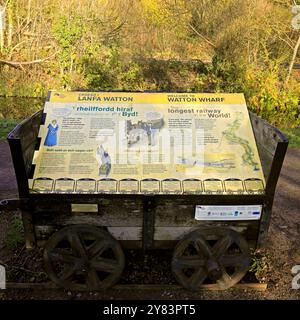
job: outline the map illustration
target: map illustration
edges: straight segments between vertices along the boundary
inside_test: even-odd
[[[254,171],[255,171],[259,170],[258,165],[258,161],[257,163],[254,159],[254,153],[249,143],[249,141],[243,138],[239,137],[236,133],[236,131],[240,128],[243,118],[243,113],[239,112],[236,113],[236,118],[233,122],[233,123],[228,125],[227,129],[222,132],[223,136],[230,142],[238,144],[244,149],[244,153],[242,156],[243,164],[246,165],[252,166]]]

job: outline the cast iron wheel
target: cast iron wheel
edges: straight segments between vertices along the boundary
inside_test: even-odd
[[[178,282],[187,289],[194,291],[200,289],[201,284],[208,278],[220,289],[224,290],[232,286],[240,281],[249,269],[250,259],[250,251],[246,240],[237,232],[228,228],[200,228],[192,232],[182,239],[177,245],[174,250],[172,261],[172,269]],[[209,243],[214,241],[214,245]]]
[[[88,225],[77,225],[63,228],[52,235],[45,245],[44,258],[45,268],[49,278],[59,286],[71,290],[102,290],[111,287],[117,282],[121,275],[125,264],[125,259],[123,251],[118,241],[113,238],[109,233],[96,227]]]

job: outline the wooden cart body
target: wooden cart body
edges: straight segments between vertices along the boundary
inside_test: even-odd
[[[287,138],[276,128],[254,114],[250,113],[251,121],[266,181],[265,193],[261,194],[235,195],[214,195],[141,195],[119,194],[41,194],[29,192],[28,181],[32,174],[32,161],[43,112],[39,111],[31,117],[22,122],[10,133],[8,138],[17,180],[19,195],[18,205],[22,212],[27,247],[31,248],[37,244],[41,245],[53,233],[64,226],[80,224],[86,224],[102,227],[108,230],[124,247],[150,249],[173,247],[183,236],[199,226],[225,226],[236,230],[244,236],[252,249],[263,245],[270,222],[273,202],[276,186],[288,144]],[[261,220],[227,221],[195,221],[195,205],[263,205]]]

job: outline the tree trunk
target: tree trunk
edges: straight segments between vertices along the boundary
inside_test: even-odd
[[[13,31],[13,3],[10,2],[7,8],[7,14],[8,26],[7,43],[7,47],[11,47],[12,43]]]
[[[27,9],[27,16],[26,21],[27,19],[27,26],[30,22],[31,14],[31,4],[32,0],[28,0]]]
[[[0,25],[1,25],[0,28],[0,51],[2,54],[4,47],[4,34],[5,22],[5,18],[6,8],[4,7],[0,7],[0,20],[1,18]]]
[[[287,84],[288,80],[289,81],[293,68],[297,55],[300,44],[300,34],[298,38],[298,39],[294,48],[293,55],[290,63],[287,77],[285,83]]]

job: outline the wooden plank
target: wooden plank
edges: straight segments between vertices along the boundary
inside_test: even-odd
[[[21,122],[13,131],[13,134],[15,138],[22,138],[26,135],[29,134],[29,136],[37,136],[42,117],[42,110],[40,110],[30,117]]]
[[[130,213],[135,214],[138,212],[143,212],[143,204],[142,199],[126,199],[126,197],[122,198],[103,198],[102,195],[94,195],[87,194],[85,198],[81,198],[82,195],[75,195],[73,201],[70,195],[67,199],[65,194],[62,201],[55,200],[51,202],[51,212],[58,214],[72,213],[72,204],[98,204],[99,213],[105,214],[117,212],[124,213]],[[35,201],[34,211],[39,215],[45,213],[50,212],[49,205],[49,201],[44,199]],[[46,197],[46,193],[45,195],[41,195],[43,198]],[[97,198],[92,198],[94,196]]]
[[[258,148],[260,151],[260,159],[263,170],[264,175],[265,179],[266,180],[267,180],[270,173],[273,160],[273,155],[269,154],[264,148],[264,147],[259,144],[257,144]]]
[[[150,291],[154,290],[165,291],[184,291],[189,292],[179,285],[172,285],[150,284],[118,284],[109,289],[110,290],[150,290]],[[41,283],[20,283],[8,282],[6,285],[7,289],[33,289],[37,290],[54,289],[58,289],[63,290],[55,284],[51,282]],[[264,291],[268,288],[266,283],[239,283],[229,289],[247,290],[251,290]],[[201,290],[216,291],[222,291],[213,284],[203,284],[200,288]]]
[[[161,225],[156,224],[154,231],[155,248],[162,248],[171,247],[171,245],[166,242],[175,240],[177,241],[183,238],[187,234],[200,227],[223,227],[230,228],[240,233],[248,241],[250,248],[255,248],[259,232],[260,224],[260,220],[254,221],[198,221],[194,224],[187,224],[183,226],[179,224],[175,226],[168,226],[167,224]],[[158,242],[162,242],[159,245]]]
[[[276,162],[281,161],[275,153],[277,153],[277,148],[278,144],[282,143],[286,145],[286,148],[288,142],[286,137],[276,128],[263,119],[254,114],[250,112],[249,113],[254,134],[258,149],[259,154],[261,161],[264,173],[266,180],[271,176],[271,169],[274,159]]]
[[[197,228],[194,227],[155,227],[154,232],[154,240],[167,240],[165,241],[172,240],[179,240],[183,238],[183,237]]]
[[[266,199],[266,194],[238,194],[240,195],[232,194],[214,194],[210,195],[198,194],[200,195],[190,194],[177,195],[169,194],[156,194],[155,199],[156,205],[162,205],[167,202],[172,203],[176,206],[177,204],[190,205],[239,205],[241,204],[246,205],[252,205],[263,204]],[[146,196],[142,194],[96,194],[83,194],[61,194],[33,193],[29,196],[36,204],[37,209],[40,205],[44,207],[43,211],[49,211],[49,201],[51,201],[51,207],[59,204],[65,203],[70,205],[70,203],[99,203],[105,202],[114,203],[119,200],[123,203],[127,201],[138,204]]]
[[[271,125],[266,121],[263,119],[252,113],[250,113],[250,118],[253,130],[257,144],[259,144],[262,146],[272,154],[274,155],[277,145],[277,143],[281,141],[283,136],[279,135],[279,132],[275,130],[276,128]]]
[[[32,141],[32,143],[27,149],[23,150],[23,156],[25,168],[27,176],[29,176],[31,169],[32,163],[34,152],[34,141]]]
[[[197,227],[193,226],[195,227],[155,227],[154,232],[154,240],[179,240],[192,231],[197,229]],[[236,227],[232,227],[230,228],[242,234],[246,234],[247,227],[241,227],[237,226]],[[213,227],[216,227],[215,223]]]
[[[34,148],[35,143],[34,143],[37,137],[37,136],[34,135],[34,131],[32,125],[32,118],[29,118],[27,122],[23,125],[19,133],[23,150],[25,150],[29,147],[33,147]]]
[[[136,240],[127,240],[125,241],[121,240],[119,241],[122,247],[122,248],[127,249],[142,249],[142,241]],[[39,247],[43,248],[45,245],[47,241],[48,240],[37,240],[36,242],[38,247]],[[173,246],[166,247],[168,248],[170,247],[172,248]]]
[[[118,240],[127,241],[131,241],[135,240],[140,241],[142,240],[142,226],[135,227],[131,226],[124,226],[120,227],[112,226],[108,226],[104,229],[107,229],[112,235],[114,237]],[[34,229],[37,240],[48,240],[48,238],[55,232],[62,228],[56,225],[35,225]]]
[[[179,211],[178,208],[185,209],[185,206],[206,205],[232,205],[263,204],[265,197],[264,195],[211,195],[204,194],[200,195],[176,195],[169,199],[168,196],[155,196],[156,205],[157,207],[161,206],[163,210],[163,206],[167,207],[173,211]]]
[[[153,249],[166,250],[173,250],[177,244],[179,240],[155,240],[154,243]],[[255,249],[256,247],[256,239],[251,240],[247,239],[249,247]]]
[[[142,240],[142,227],[107,227],[108,232],[116,239],[119,240],[127,241],[128,240]]]
[[[141,212],[115,212],[111,212],[97,213],[76,213],[78,212],[72,214],[68,213],[59,214],[55,214],[55,212],[44,213],[43,215],[35,215],[35,225],[60,225],[62,226],[78,224],[88,224],[92,225],[101,226],[136,227],[140,227],[143,225],[142,214]]]
[[[259,221],[240,220],[234,221],[203,221],[195,220],[195,205],[177,205],[173,203],[163,206],[157,206],[155,214],[155,226],[164,227],[177,227],[181,226],[184,227],[193,226],[212,225],[217,226],[237,226],[254,228],[258,228]]]
[[[14,168],[17,181],[19,196],[24,198],[28,196],[29,192],[28,181],[28,177],[26,171],[24,160],[22,152],[21,142],[20,139],[11,139],[9,138],[8,140],[11,151]]]
[[[143,284],[130,284],[126,285],[116,285],[111,289],[122,290],[129,290],[127,289],[136,290],[180,290],[190,292],[179,285],[163,285],[157,284],[159,285],[151,284],[147,285]],[[264,291],[268,288],[266,283],[239,283],[229,288],[232,289],[236,289],[243,290],[247,289],[260,291]],[[201,291],[202,290],[215,291],[223,291],[214,285],[216,284],[204,284],[200,286]]]
[[[43,114],[43,110],[38,111],[36,114],[33,115],[32,120],[32,127],[33,133],[35,137],[38,137],[38,133],[39,133],[40,126],[42,119]]]
[[[92,201],[91,200],[80,203],[82,204],[98,204],[98,212],[91,213],[81,212],[72,212],[72,204],[74,207],[74,203],[69,203],[65,201],[51,203],[51,213],[49,210],[49,202],[39,202],[35,205],[34,214],[35,225],[40,226],[52,225],[55,226],[62,226],[78,224],[87,224],[99,226],[134,227],[142,227],[143,223],[143,204],[141,199],[136,201],[117,199],[113,200],[105,199],[99,199]]]
[[[18,184],[18,188],[20,197],[26,197],[29,192],[27,179],[30,172],[32,159],[38,132],[38,130],[41,118],[42,113],[43,112],[39,111],[31,117],[25,120],[18,125],[10,134],[8,138],[9,143],[11,151],[16,175]]]

